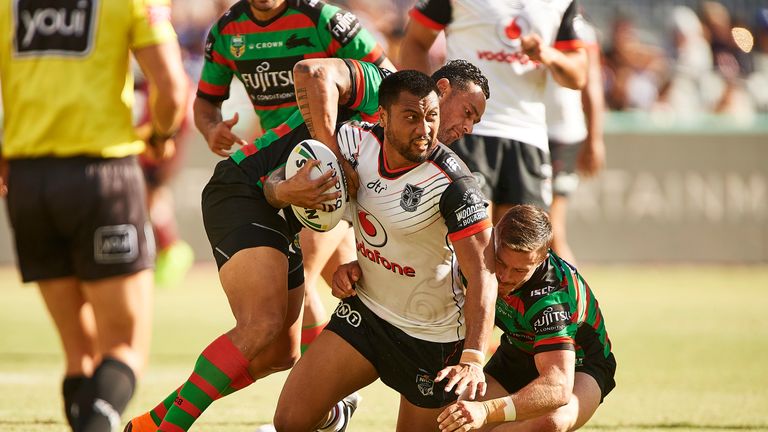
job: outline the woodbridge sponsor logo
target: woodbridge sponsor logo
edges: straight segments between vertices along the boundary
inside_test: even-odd
[[[478,216],[483,217],[485,216],[485,205],[481,203],[482,204],[476,204],[466,207],[463,209],[456,212],[456,216],[459,222],[463,222],[467,218],[474,216]],[[476,215],[482,211],[483,215]]]
[[[505,50],[501,50],[496,52],[490,51],[478,51],[477,55],[480,60],[508,63],[508,64],[517,63],[525,65],[531,64],[539,68],[539,63],[532,61],[524,54],[520,52],[510,52]]]
[[[555,307],[549,307],[544,310],[539,318],[534,321],[534,328],[537,332],[542,331],[555,331],[563,329],[567,325],[570,320],[570,315],[569,311],[563,310],[556,310]],[[553,323],[557,323],[557,325],[552,326]]]
[[[404,266],[396,262],[390,260],[382,256],[378,250],[365,248],[366,247],[363,241],[357,241],[357,251],[363,256],[370,260],[370,261],[380,265],[386,269],[407,277],[415,277],[415,270],[409,266]]]

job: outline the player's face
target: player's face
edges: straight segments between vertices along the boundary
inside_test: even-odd
[[[257,11],[264,12],[268,12],[276,9],[282,5],[287,0],[248,0],[250,6]]]
[[[479,122],[484,112],[486,105],[486,101],[483,91],[477,84],[471,83],[466,90],[461,90],[457,88],[448,86],[443,92],[440,99],[440,127],[438,133],[438,140],[442,143],[448,145],[461,138],[464,134],[471,133],[474,125]]]
[[[499,295],[506,295],[519,288],[530,279],[536,269],[546,257],[546,249],[542,251],[525,252],[515,251],[508,247],[501,245],[497,240],[496,245],[496,275],[498,283]]]
[[[400,94],[397,102],[392,105],[389,110],[382,110],[380,121],[385,130],[386,144],[398,154],[392,159],[388,152],[388,157],[396,163],[402,158],[406,165],[413,163],[421,163],[432,153],[438,144],[437,135],[440,121],[438,96],[434,92],[423,98],[418,97],[406,91]]]

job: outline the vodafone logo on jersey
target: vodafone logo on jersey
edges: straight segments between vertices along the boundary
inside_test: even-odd
[[[504,44],[518,51],[520,50],[521,44],[520,38],[531,32],[531,26],[530,21],[527,16],[521,13],[520,15],[503,19],[497,24],[497,35]]]
[[[374,247],[381,247],[387,244],[387,234],[382,224],[371,214],[363,210],[359,210],[357,215],[358,219],[358,232],[365,242]]]
[[[478,59],[488,61],[507,63],[511,64],[516,63],[524,64],[533,63],[521,52],[521,37],[529,34],[532,30],[531,20],[523,9],[517,16],[508,16],[498,21],[496,28],[496,35],[505,46],[510,48],[510,50],[504,49],[497,51],[490,51],[488,50],[478,51]]]
[[[383,226],[376,217],[366,211],[361,209],[357,213],[358,222],[356,226],[358,235],[364,240],[357,242],[356,246],[358,254],[374,263],[379,265],[393,273],[403,275],[407,277],[415,277],[416,270],[411,267],[394,261],[382,255],[380,250],[374,249],[386,245],[388,238],[387,234]],[[365,247],[368,243],[372,248]]]

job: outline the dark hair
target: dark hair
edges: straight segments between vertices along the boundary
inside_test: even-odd
[[[516,205],[509,209],[495,226],[496,237],[500,244],[518,252],[531,252],[548,249],[551,245],[553,235],[549,217],[545,211],[532,205]]]
[[[427,75],[415,70],[403,70],[391,74],[382,80],[379,89],[379,103],[385,110],[389,111],[390,107],[398,100],[400,94],[406,91],[420,98],[424,98],[432,92],[439,93],[434,81]]]
[[[459,59],[450,61],[432,74],[432,79],[436,82],[442,78],[447,78],[451,85],[461,90],[467,90],[469,85],[473,83],[480,87],[484,94],[486,99],[490,98],[489,84],[487,79],[480,70],[473,64],[465,60]]]

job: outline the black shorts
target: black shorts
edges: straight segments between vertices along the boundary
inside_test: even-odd
[[[476,135],[466,135],[451,145],[451,149],[461,158],[476,177],[485,196],[495,204],[532,204],[544,209],[548,209],[552,198],[551,182],[552,178],[550,159],[549,154],[534,146],[510,139]]]
[[[282,211],[269,205],[260,188],[230,159],[225,159],[216,165],[213,176],[204,189],[202,195],[202,208],[204,225],[217,265],[220,269],[236,252],[245,249],[264,246],[276,249],[288,256],[288,290],[298,287],[304,283],[303,261],[298,239],[299,228],[295,224],[287,222]]]
[[[457,396],[452,392],[444,392],[445,380],[434,383],[434,378],[439,371],[447,366],[458,364],[463,346],[463,340],[447,343],[437,343],[414,338],[376,315],[366,307],[358,297],[354,296],[342,300],[335,310],[326,329],[335,332],[374,365],[382,382],[402,395],[411,403],[419,407],[428,408],[437,408],[442,407],[456,400]]]
[[[13,228],[20,271],[24,282],[74,276],[82,280],[95,280],[134,273],[152,267],[155,253],[154,239],[146,208],[145,185],[143,175],[135,157],[110,159],[86,157],[45,158],[9,160],[9,190],[7,202],[10,221]]]
[[[511,394],[518,391],[539,376],[534,360],[534,356],[520,350],[510,343],[502,336],[501,344],[484,368],[485,373],[493,377]],[[612,352],[607,358],[598,352],[588,354],[581,360],[577,359],[576,372],[582,372],[594,377],[601,391],[601,403],[615,386],[614,378],[616,367],[616,362]]]
[[[584,143],[583,141],[578,143],[566,144],[556,141],[550,139],[549,146],[551,155],[553,174],[553,194],[561,196],[568,196],[577,189],[579,182],[579,178],[576,172],[576,163],[578,155]]]

